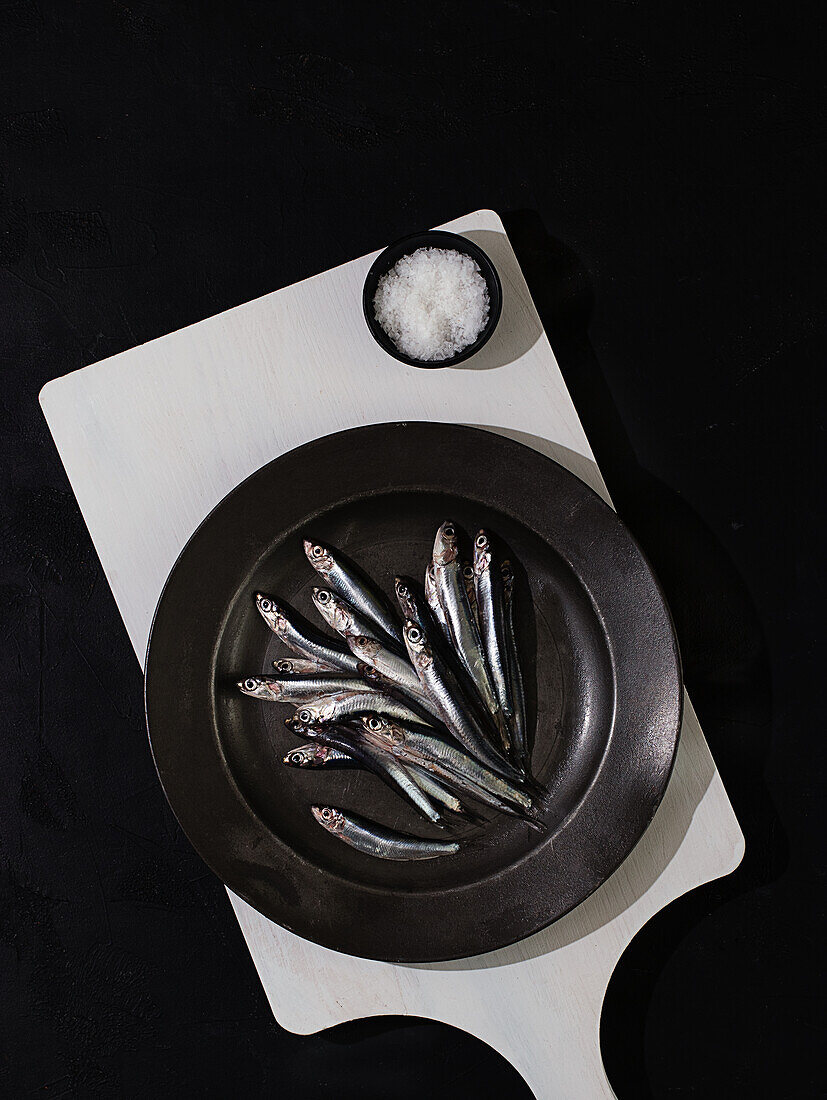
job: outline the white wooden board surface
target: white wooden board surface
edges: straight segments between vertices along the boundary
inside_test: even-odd
[[[511,435],[554,457],[608,499],[606,490],[500,219],[484,209],[444,226],[476,240],[492,258],[503,280],[503,318],[486,348],[463,368],[428,371],[402,365],[381,351],[369,335],[361,313],[361,285],[375,253],[46,384],[41,404],[136,652],[143,663],[152,615],[167,574],[192,531],[217,502],[242,479],[276,456],[320,435],[366,423],[418,419],[475,424]],[[471,1032],[501,1052],[521,1072],[540,1100],[612,1097],[599,1054],[599,1019],[605,989],[618,959],[639,928],[664,905],[693,887],[732,871],[742,859],[744,840],[688,698],[680,748],[666,796],[644,838],[619,870],[587,901],[547,930],[508,949],[452,963],[403,966],[360,960],[311,944],[268,921],[231,892],[230,898],[277,1021],[292,1031],[308,1034],[347,1020],[378,1014],[412,1014],[447,1022]]]

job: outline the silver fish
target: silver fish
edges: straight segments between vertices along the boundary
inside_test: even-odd
[[[510,688],[508,670],[508,653],[505,635],[505,611],[504,607],[502,573],[496,566],[489,538],[485,531],[479,531],[474,543],[474,559],[473,574],[477,600],[479,625],[484,651],[500,709],[506,720],[501,729],[505,751],[511,751],[509,731],[513,720],[514,709]]]
[[[344,638],[348,636],[365,636],[385,642],[385,635],[376,624],[354,608],[341,596],[329,589],[314,587],[312,591],[312,598],[314,605],[321,616],[330,627]]]
[[[377,824],[351,814],[347,814],[333,807],[312,806],[311,810],[317,822],[331,834],[363,853],[390,860],[404,861],[428,859],[440,856],[454,854],[459,851],[460,845],[456,842],[422,840],[391,831]]]
[[[356,769],[362,766],[351,754],[331,746],[312,742],[290,750],[283,759],[283,763],[288,766],[305,769]],[[408,773],[427,795],[434,801],[459,814],[466,813],[462,803],[426,770],[416,765],[403,765]]]
[[[523,769],[527,770],[530,763],[528,747],[528,741],[524,686],[520,665],[514,625],[514,574],[509,560],[501,562],[501,574],[503,582],[504,629],[507,660],[508,680],[513,709],[511,723],[513,746],[515,758]]]
[[[263,677],[249,677],[237,683],[238,688],[245,694],[265,701],[298,704],[335,692],[346,691],[354,691],[369,692],[370,688],[357,677],[335,676],[309,678],[305,677],[299,678],[283,677],[279,678]]]
[[[364,690],[340,691],[303,703],[297,713],[297,717],[302,723],[311,724],[343,721],[352,716],[370,712],[378,713],[415,726],[431,729],[432,724],[424,720],[418,713],[389,695],[365,687]]]
[[[441,721],[441,711],[434,704],[422,686],[416,673],[409,662],[388,649],[375,639],[359,636],[346,639],[355,658],[376,670],[381,676],[395,684],[427,711]]]
[[[323,663],[312,659],[304,658],[281,658],[273,661],[273,667],[279,674],[302,676],[313,676],[330,671],[329,667]]]
[[[351,754],[330,746],[312,742],[290,750],[283,759],[284,765],[304,769],[326,769],[333,770],[362,768],[360,762]],[[428,771],[417,765],[403,765],[410,776],[431,799],[458,814],[464,814],[465,810],[460,800],[435,779]]]
[[[272,631],[292,650],[301,656],[321,662],[331,668],[342,671],[357,672],[357,661],[349,651],[338,642],[312,630],[308,627],[299,627],[296,621],[270,597],[256,592],[255,599],[257,608]]]
[[[291,731],[300,736],[305,736],[350,754],[362,766],[374,772],[388,785],[406,798],[424,816],[434,824],[442,826],[442,819],[437,809],[424,791],[410,775],[402,762],[368,742],[360,732],[337,726],[305,725],[297,717],[285,719],[285,723]]]
[[[488,719],[488,713],[477,698],[476,690],[464,666],[450,643],[446,626],[443,630],[434,614],[427,597],[423,599],[416,585],[406,577],[395,577],[395,589],[398,602],[405,618],[412,621],[426,632],[430,644],[438,647],[442,658],[455,676],[459,679],[463,696],[468,702],[472,698],[483,710],[484,721]]]
[[[445,634],[446,639],[450,642],[450,628],[438,595],[435,577],[435,568],[433,562],[429,562],[425,572],[424,587],[427,602],[435,619]]]
[[[381,595],[371,590],[366,581],[357,575],[324,546],[306,539],[303,543],[305,552],[309,562],[336,592],[345,598],[356,610],[370,619],[401,646],[402,640],[399,627]]]
[[[361,719],[366,739],[378,748],[396,756],[408,766],[416,765],[424,768],[438,778],[464,790],[481,800],[506,812],[516,813],[515,806],[527,812],[533,805],[529,795],[467,754],[436,735],[423,733],[376,715],[367,715]]]
[[[407,620],[403,631],[410,658],[422,684],[436,708],[440,711],[443,722],[460,744],[474,757],[499,773],[515,777],[515,770],[488,741],[482,728],[469,708],[463,704],[460,685],[429,643],[425,631],[411,620]]]
[[[423,627],[433,621],[433,613],[426,599],[424,599],[412,581],[408,577],[397,576],[393,579],[396,597],[405,619],[410,619]]]
[[[461,563],[461,571],[472,616],[479,626],[479,612],[478,608],[475,581],[474,568],[472,564],[466,561]]]
[[[444,610],[452,643],[486,707],[493,717],[499,720],[499,705],[486,663],[479,631],[470,607],[464,581],[461,575],[457,553],[457,538],[455,526],[450,521],[442,524],[436,535],[433,554],[434,576],[439,601]]]
[[[306,769],[314,769],[323,768],[338,769],[342,768],[351,769],[361,767],[352,755],[334,747],[317,743],[310,743],[292,749],[283,757],[283,763],[288,766]]]

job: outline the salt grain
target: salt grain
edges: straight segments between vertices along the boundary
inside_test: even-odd
[[[438,361],[452,358],[475,341],[486,325],[490,306],[487,285],[476,262],[469,256],[456,250],[433,248],[421,248],[401,258],[379,281],[374,299],[375,318],[399,350],[411,358],[426,361]]]

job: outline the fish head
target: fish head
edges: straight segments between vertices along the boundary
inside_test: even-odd
[[[284,719],[285,725],[292,733],[298,736],[302,736],[313,737],[316,731],[311,723],[301,722],[297,713]]]
[[[298,723],[304,726],[308,726],[321,720],[320,717],[318,704],[309,702],[304,704],[296,710],[295,717]]]
[[[329,550],[321,544],[312,542],[306,538],[303,542],[304,549],[308,560],[315,570],[323,576],[328,576],[334,566],[334,562]]]
[[[481,530],[477,535],[474,542],[474,564],[472,574],[481,575],[490,568],[492,561],[492,553],[490,541],[485,531]]]
[[[284,612],[275,601],[271,597],[261,593],[255,593],[255,599],[256,605],[260,613],[271,629],[278,634],[282,634],[288,626],[288,620]]]
[[[311,811],[317,822],[330,832],[335,834],[341,832],[344,828],[345,822],[344,815],[338,810],[332,807],[327,807],[311,806]]]
[[[456,525],[451,521],[447,521],[440,526],[436,535],[433,552],[433,563],[440,566],[445,566],[456,560],[458,553],[458,543]]]
[[[401,744],[404,740],[404,731],[395,723],[383,716],[375,713],[362,715],[361,721],[367,741],[382,748],[388,749],[395,745]]]
[[[416,618],[416,605],[412,583],[408,578],[396,576],[395,579],[395,593],[399,604],[406,618]]]
[[[245,694],[255,698],[269,700],[279,700],[281,696],[281,690],[278,684],[272,681],[257,677],[249,677],[245,679],[237,682],[237,687]]]
[[[319,751],[322,747],[310,744],[291,749],[283,758],[283,763],[288,766],[302,768],[310,768],[318,766],[323,763],[326,755],[326,749],[322,755]]]
[[[297,676],[315,676],[320,672],[324,670],[324,666],[317,661],[308,658],[292,657],[290,658],[281,658],[273,661],[273,666],[275,670],[281,674]]]
[[[357,671],[360,676],[371,684],[383,686],[386,682],[378,670],[360,660],[357,664]]]
[[[296,710],[295,717],[303,726],[321,725],[332,720],[334,711],[333,704],[320,699],[302,703]]]
[[[423,630],[415,621],[407,619],[404,626],[403,634],[410,659],[415,668],[420,669],[427,667],[432,661],[432,654]]]
[[[309,704],[303,704],[293,716],[285,718],[285,725],[293,734],[299,737],[306,738],[316,744],[329,744],[331,736],[335,737],[336,731],[329,723],[319,721],[315,719],[309,722],[303,721],[304,711],[308,708]]]
[[[312,600],[316,608],[327,624],[335,629],[335,619],[339,603],[334,594],[328,589],[315,586],[312,590]]]
[[[361,660],[370,665],[381,649],[380,643],[375,639],[360,635],[348,635],[347,640],[352,652]]]

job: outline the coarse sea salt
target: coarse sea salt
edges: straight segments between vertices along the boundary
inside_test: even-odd
[[[456,250],[423,247],[401,258],[378,282],[374,303],[375,318],[398,349],[411,358],[426,361],[449,360],[478,339],[488,319],[490,302],[486,282],[473,258]]]

